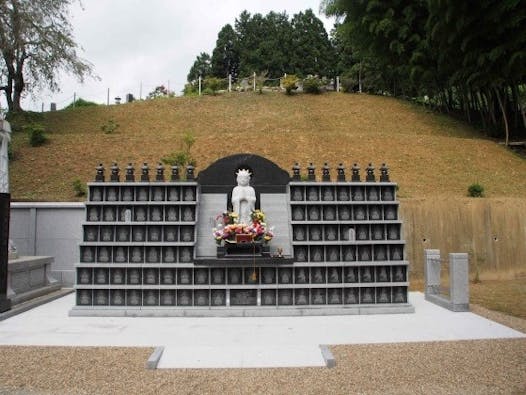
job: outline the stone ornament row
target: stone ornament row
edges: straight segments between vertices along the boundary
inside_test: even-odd
[[[110,182],[121,182],[120,169],[117,163],[114,161],[110,168]],[[150,167],[145,161],[141,168],[141,173],[137,180],[143,182],[150,182]],[[124,181],[129,182],[136,182],[135,168],[132,163],[128,163],[126,170]],[[160,161],[156,168],[156,173],[153,181],[161,182],[166,181],[165,174],[165,167]],[[375,169],[371,162],[365,169],[366,173],[365,182],[376,182]],[[95,182],[102,182],[106,181],[104,164],[100,163],[96,168]],[[390,182],[389,175],[389,169],[384,162],[380,168],[379,182]],[[351,169],[352,173],[351,178],[351,182],[361,182],[360,169],[357,163],[354,163]],[[316,168],[312,162],[307,167],[307,173],[306,177],[308,181],[316,181]],[[301,168],[297,162],[292,169],[292,181],[302,181]],[[325,162],[322,171],[321,181],[326,182],[331,182],[330,166]],[[186,180],[195,180],[195,168],[192,164],[185,167],[185,176]],[[337,167],[337,174],[336,181],[346,181],[345,166],[341,163]],[[171,170],[170,181],[180,181],[179,166],[170,166]]]

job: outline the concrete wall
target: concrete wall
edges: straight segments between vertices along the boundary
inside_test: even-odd
[[[74,264],[79,261],[79,250],[78,245],[82,237],[82,223],[85,219],[85,209],[83,203],[20,203],[12,202],[11,206],[10,227],[10,237],[14,242],[20,256],[51,256],[55,258],[51,268],[52,276],[67,286],[74,284]]]
[[[514,276],[526,273],[526,199],[518,198],[479,198],[435,199],[401,199],[400,215],[404,223],[403,228],[407,246],[407,257],[410,261],[413,274],[421,278],[423,273],[424,249],[440,249],[445,256],[452,252],[465,252],[469,254],[469,263],[471,275],[478,271],[485,278]]]
[[[526,199],[516,198],[503,198],[481,199],[471,198],[450,199],[401,199],[400,215],[404,222],[403,229],[407,247],[407,258],[410,262],[413,276],[423,277],[424,249],[439,249],[445,254],[452,252],[468,252],[470,261],[470,271],[472,275],[478,269],[482,276],[497,272],[501,275],[509,275],[526,274]],[[80,203],[11,203],[10,236],[17,246],[20,255],[55,256],[52,272],[53,276],[66,284],[74,284],[74,264],[79,261],[79,250],[78,245],[82,237],[82,223],[85,219],[84,205]],[[272,221],[272,203],[265,208],[270,221],[278,226],[275,233],[282,233],[282,223],[278,220]],[[203,226],[209,227],[212,213],[201,213],[200,220],[204,220]],[[197,229],[199,237],[210,235],[212,224],[209,229]],[[197,248],[203,248],[202,253],[208,252],[207,246],[214,246],[211,237],[210,242]]]

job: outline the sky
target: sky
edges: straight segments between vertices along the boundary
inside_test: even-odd
[[[45,90],[27,95],[22,102],[23,109],[36,111],[49,110],[51,101],[60,109],[72,102],[74,96],[99,103],[106,103],[109,88],[110,105],[118,95],[124,100],[127,93],[131,93],[137,98],[144,97],[157,86],[162,84],[179,94],[183,90],[190,67],[201,52],[212,53],[220,29],[227,23],[234,25],[235,20],[244,9],[252,14],[259,13],[264,15],[271,11],[288,13],[290,19],[295,14],[310,8],[323,22],[328,33],[334,24],[334,19],[326,17],[319,12],[320,0],[196,0],[190,1],[170,0],[82,0],[82,7],[77,3],[72,5],[70,18],[76,43],[80,46],[79,56],[93,64],[95,73],[99,79],[88,78],[82,85],[74,78],[63,73],[59,74],[61,92],[51,93]],[[5,97],[0,104],[5,108]]]

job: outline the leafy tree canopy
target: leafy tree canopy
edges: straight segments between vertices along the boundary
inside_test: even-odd
[[[85,77],[92,75],[92,65],[79,57],[77,53],[78,47],[73,38],[72,29],[69,19],[69,10],[72,0],[0,0],[0,90],[4,91],[7,101],[9,111],[21,111],[20,100],[25,91],[46,87],[53,91],[58,89],[58,71],[65,71],[74,75],[82,82]]]

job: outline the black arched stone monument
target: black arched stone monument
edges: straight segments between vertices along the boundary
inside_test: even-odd
[[[240,169],[247,169],[251,171],[251,185],[256,189],[258,193],[285,193],[290,177],[288,173],[266,158],[253,154],[235,154],[218,160],[202,171],[198,175],[198,181],[202,193],[231,193],[232,189],[235,185],[235,173]]]

